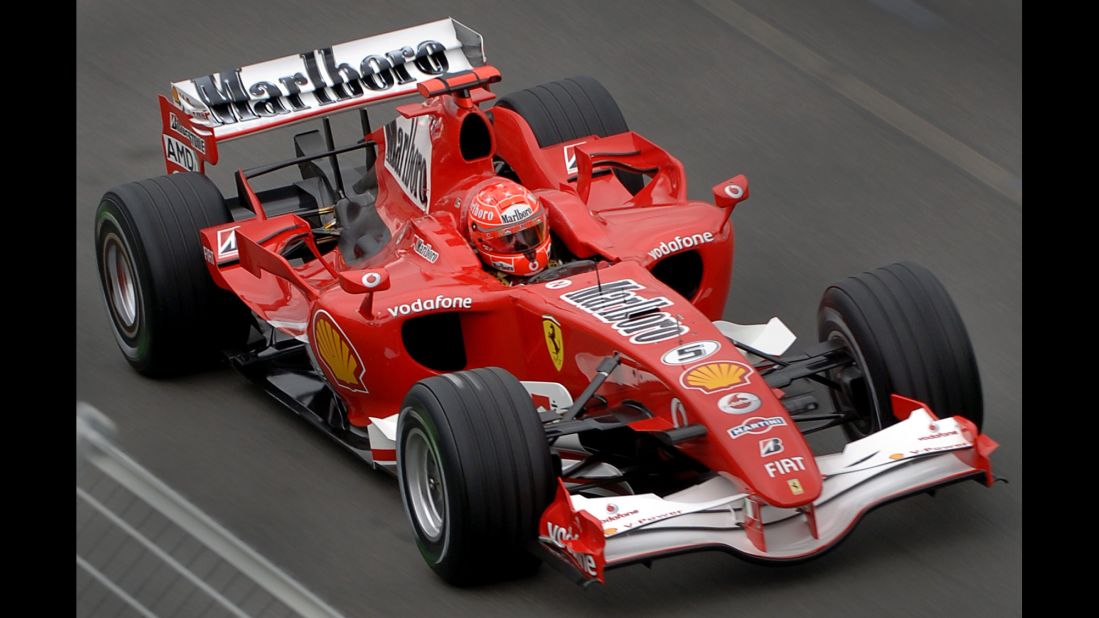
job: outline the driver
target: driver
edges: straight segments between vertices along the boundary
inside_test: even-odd
[[[536,196],[520,184],[507,179],[496,179],[475,190],[466,213],[468,238],[481,259],[495,276],[506,285],[512,285],[551,266],[550,253],[551,243],[546,210]]]

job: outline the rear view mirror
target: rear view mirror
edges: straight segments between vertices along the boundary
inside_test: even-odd
[[[366,319],[373,319],[372,306],[374,292],[383,291],[389,289],[390,283],[387,271],[383,269],[369,269],[365,270],[340,272],[338,276],[341,289],[352,294],[365,294],[360,307],[360,312]]]
[[[735,206],[749,197],[749,184],[746,175],[739,175],[735,177],[717,184],[712,189],[715,205],[721,208],[727,208],[731,211]]]

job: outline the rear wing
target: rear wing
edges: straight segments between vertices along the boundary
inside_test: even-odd
[[[419,84],[445,74],[466,71],[485,64],[482,35],[451,18],[263,62],[172,83],[170,99],[159,96],[162,125],[162,145],[167,173],[186,171],[205,172],[205,164],[218,163],[218,143],[389,99],[415,94]]]

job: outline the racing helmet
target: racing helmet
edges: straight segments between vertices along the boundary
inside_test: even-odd
[[[490,267],[507,274],[519,276],[529,276],[544,270],[549,260],[550,238],[546,211],[537,197],[523,186],[511,180],[497,179],[476,189],[469,202],[467,213],[467,227],[469,239],[482,260]]]

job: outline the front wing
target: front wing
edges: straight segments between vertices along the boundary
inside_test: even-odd
[[[541,518],[539,540],[546,553],[578,574],[581,582],[603,581],[605,569],[692,551],[719,549],[755,561],[782,562],[802,560],[824,552],[844,538],[865,513],[884,503],[962,480],[973,479],[993,484],[988,456],[998,445],[990,438],[979,433],[973,423],[960,416],[940,420],[921,403],[894,396],[894,411],[904,420],[870,436],[848,444],[842,452],[815,457],[824,480],[821,496],[811,504],[795,509],[775,508],[742,489],[742,485],[728,475],[719,475],[695,486],[663,497],[651,494],[598,498],[570,495],[563,482],[559,484],[557,497]]]

